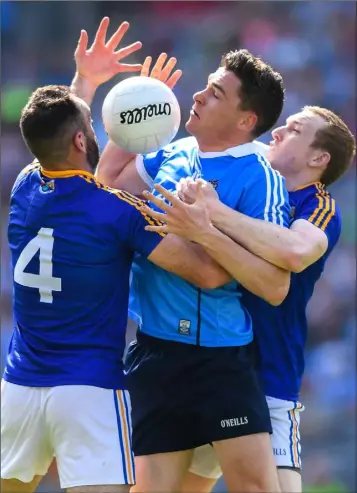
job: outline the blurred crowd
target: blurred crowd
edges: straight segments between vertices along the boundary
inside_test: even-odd
[[[131,21],[131,28],[125,39],[125,45],[140,39],[143,43],[143,50],[131,56],[132,63],[143,61],[146,55],[156,56],[163,51],[175,57],[184,74],[175,91],[181,105],[183,122],[188,115],[194,92],[205,86],[208,74],[217,68],[222,54],[229,50],[243,47],[262,57],[283,74],[286,90],[286,102],[281,121],[307,104],[326,106],[341,115],[355,135],[356,131],[356,66],[356,7],[354,2],[148,2],[65,2],[1,2],[2,62],[1,118],[2,130],[1,161],[2,167],[1,214],[2,366],[12,328],[11,303],[11,277],[6,237],[8,206],[11,187],[17,174],[31,159],[21,139],[18,125],[19,113],[32,91],[39,86],[54,83],[70,84],[74,69],[73,54],[81,28],[87,29],[91,40],[101,18],[107,14],[111,19],[111,32],[124,20]],[[331,189],[343,213],[343,232],[339,243],[327,264],[325,272],[318,284],[308,310],[310,330],[306,356],[306,370],[301,399],[307,410],[302,414],[303,476],[306,491],[336,492],[355,491],[356,335],[355,287],[356,283],[356,171],[355,166]],[[112,81],[98,90],[93,106],[94,125],[102,149],[107,141],[101,122],[101,106],[106,93],[114,85]],[[54,475],[48,475],[41,491],[57,491],[59,487]],[[133,328],[129,328],[128,340],[135,336]],[[183,125],[179,136],[186,135]],[[225,490],[222,484],[216,491]],[[262,140],[269,141],[268,134]]]

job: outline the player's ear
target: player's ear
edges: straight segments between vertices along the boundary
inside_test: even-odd
[[[73,140],[74,145],[79,152],[87,153],[86,152],[86,140],[85,136],[83,132],[77,132],[74,137]]]
[[[258,116],[251,112],[242,112],[238,121],[238,126],[239,130],[243,130],[249,133],[252,133],[257,122],[257,117]]]
[[[316,150],[313,154],[309,164],[312,167],[320,168],[325,167],[327,166],[331,159],[331,158],[330,154],[326,151],[318,150]]]

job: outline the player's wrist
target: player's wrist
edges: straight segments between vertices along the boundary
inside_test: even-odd
[[[92,101],[96,91],[99,85],[93,81],[90,77],[84,76],[77,71],[75,74],[71,84],[71,92],[77,96],[84,100],[90,105]]]
[[[211,223],[214,227],[218,227],[221,220],[224,215],[224,213],[225,205],[219,200],[213,200],[208,206],[209,215]]]

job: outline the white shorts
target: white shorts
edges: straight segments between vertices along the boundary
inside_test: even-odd
[[[301,449],[299,428],[300,422],[300,414],[304,409],[301,403],[297,402],[283,400],[270,397],[266,397],[270,413],[273,432],[271,436],[271,441],[274,455],[277,467],[289,467],[301,469]],[[191,472],[200,476],[214,479],[219,478],[222,474],[215,452],[211,445],[205,445],[195,449],[190,469]]]
[[[61,488],[90,485],[94,486],[107,485],[135,484],[134,461],[131,445],[131,406],[128,391],[116,391],[90,386],[73,385],[44,388],[19,386],[2,380],[1,387],[1,479],[17,479],[25,483],[31,482],[34,477],[45,475],[55,455],[60,480]]]

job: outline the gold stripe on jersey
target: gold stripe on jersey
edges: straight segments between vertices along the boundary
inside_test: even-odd
[[[330,196],[328,192],[321,183],[317,183],[313,185],[315,185],[317,192],[315,195],[318,201],[318,205],[308,219],[312,224],[324,231],[335,213],[335,201]]]
[[[87,176],[79,175],[89,183],[93,183],[99,188],[113,194],[121,200],[129,204],[139,211],[143,216],[148,223],[153,226],[162,226],[163,224],[162,222],[152,218],[142,211],[141,207],[145,205],[144,201],[136,197],[128,192],[121,190],[112,188],[104,185],[100,182],[93,176]],[[158,232],[160,236],[164,237],[167,235],[164,233]]]

